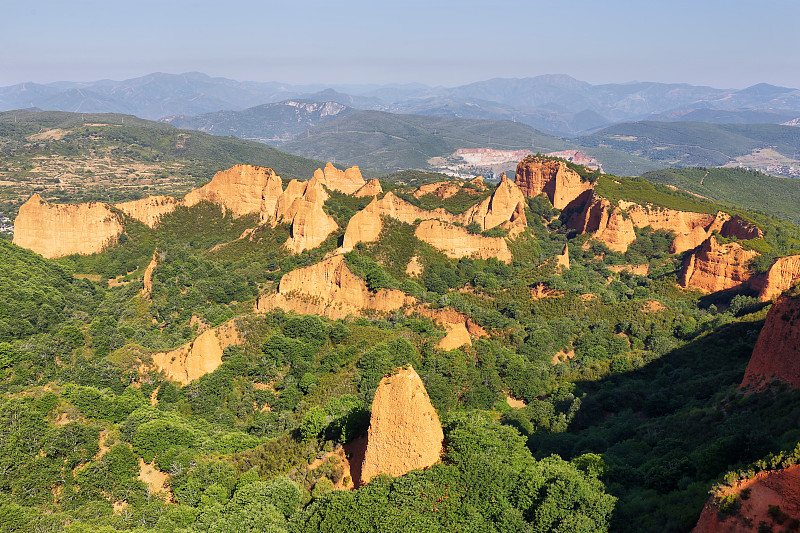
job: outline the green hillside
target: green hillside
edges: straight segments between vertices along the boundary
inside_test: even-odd
[[[643,121],[641,122],[617,124],[590,135],[576,138],[576,142],[586,147],[599,148],[609,148],[637,156],[665,166],[703,166],[708,167],[724,165],[744,156],[752,154],[754,150],[765,149],[773,150],[788,160],[796,161],[800,152],[800,128],[770,124],[712,124],[696,122],[663,122]]]
[[[287,225],[258,225],[258,215],[235,217],[207,201],[163,216],[155,230],[127,218],[120,244],[98,254],[50,260],[0,241],[0,528],[1,532],[111,533],[362,532],[690,532],[713,486],[749,465],[796,461],[800,432],[800,391],[778,383],[763,392],[744,394],[738,388],[769,306],[744,289],[705,294],[676,285],[686,256],[669,253],[672,232],[636,229],[636,240],[624,254],[566,227],[570,213],[554,209],[545,196],[526,199],[527,230],[506,241],[512,260],[452,258],[417,237],[417,226],[384,216],[377,241],[357,244],[342,262],[375,295],[382,289],[398,289],[417,303],[387,314],[372,310],[340,320],[281,311],[254,312],[256,298],[276,290],[283,276],[328,258],[340,243],[349,220],[372,201],[332,191],[323,208],[340,226],[319,247],[294,255],[283,247],[291,231]],[[355,490],[344,489],[354,482],[378,384],[406,364],[415,368],[443,426],[442,459],[432,466],[393,477],[381,474]],[[622,199],[712,214],[729,206],[643,179],[602,175],[571,165],[596,184],[596,192],[614,203]],[[231,319],[240,341],[222,350],[218,367],[186,384],[171,378],[159,365],[188,372],[191,363],[172,351]],[[413,184],[441,179],[431,173],[407,171],[387,176],[384,184],[422,208],[462,212],[488,195],[468,187],[450,198],[410,195]],[[799,226],[733,206],[729,210],[753,220],[766,234],[759,242],[739,241],[769,258],[800,249]],[[448,351],[438,347],[446,328],[429,317],[438,312],[457,317],[473,332],[470,343]],[[144,270],[156,250],[150,290],[144,294]],[[554,263],[567,245],[569,269]],[[483,236],[504,237],[507,229],[484,230]],[[298,295],[305,305],[326,299]],[[472,223],[463,229],[477,235],[481,226]],[[338,270],[333,283],[352,278]],[[415,261],[422,272],[407,269]]]
[[[0,182],[0,210],[14,215],[16,207],[34,192],[39,192],[45,199],[59,201],[84,201],[99,200],[115,202],[140,198],[154,193],[180,195],[209,181],[214,173],[240,163],[270,166],[284,178],[308,179],[324,162],[311,160],[285,153],[263,144],[231,137],[218,137],[195,131],[179,130],[169,125],[120,114],[89,114],[42,111],[8,111],[0,114]]]
[[[752,210],[760,211],[796,224],[800,224],[800,180],[774,177],[758,172],[734,168],[694,168],[692,169],[666,169],[646,173],[641,177],[652,182],[668,185],[714,200]]]
[[[375,111],[359,111],[320,126],[313,127],[296,139],[281,145],[282,150],[305,157],[334,160],[349,164],[357,164],[364,170],[379,173],[384,173],[407,169],[423,169],[428,167],[428,160],[433,157],[443,157],[449,155],[459,148],[491,148],[501,150],[529,150],[533,152],[548,152],[566,149],[575,146],[571,142],[545,134],[523,124],[509,121],[495,121],[393,114]]]

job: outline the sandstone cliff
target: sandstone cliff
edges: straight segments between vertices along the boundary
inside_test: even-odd
[[[473,257],[484,259],[494,257],[503,262],[510,263],[512,259],[511,253],[504,239],[499,237],[485,237],[480,235],[470,234],[465,228],[435,220],[428,220],[420,223],[415,231],[415,236],[425,242],[440,250],[450,258]]]
[[[769,511],[769,506],[778,505],[783,512],[792,517],[800,517],[800,464],[785,469],[760,472],[753,477],[738,482],[731,488],[723,490],[711,497],[702,512],[699,520],[692,533],[737,533],[761,531],[760,525],[763,521],[767,526],[777,525]],[[738,496],[742,505],[738,512],[732,515],[721,514],[717,502],[719,498],[729,495]],[[740,496],[744,490],[749,490],[749,494],[745,499]],[[781,531],[785,528],[776,527],[774,531]]]
[[[371,179],[364,185],[356,191],[353,195],[356,197],[362,197],[379,196],[383,191],[382,187],[378,179]]]
[[[756,251],[744,249],[737,241],[720,245],[713,234],[686,260],[682,268],[679,282],[682,287],[696,289],[706,292],[714,292],[734,288],[749,280],[752,274],[747,265],[749,261],[759,255]]]
[[[361,316],[366,309],[382,312],[391,312],[414,302],[413,298],[398,290],[382,289],[376,292],[371,292],[364,281],[349,270],[342,255],[336,255],[318,263],[289,272],[281,279],[277,293],[261,295],[256,302],[256,311],[270,311],[277,308],[302,314],[318,314],[334,319],[344,318],[350,315]]]
[[[315,171],[314,176],[330,189],[349,194],[353,194],[366,184],[357,165],[342,171],[336,168],[329,162],[324,169]]]
[[[159,255],[157,253],[154,249],[154,252],[152,258],[150,262],[147,266],[144,273],[143,278],[143,288],[141,293],[143,297],[149,298],[152,293],[152,279],[153,273],[158,264]]]
[[[280,193],[281,185],[281,180],[274,171],[270,168],[239,164],[229,169],[216,173],[210,182],[202,187],[192,191],[184,197],[183,202],[189,208],[205,200],[218,205],[238,216],[264,212],[265,192],[270,195],[266,202],[271,202],[276,190]]]
[[[618,206],[612,206],[607,199],[593,195],[586,203],[582,211],[572,216],[567,224],[570,229],[575,229],[583,233],[594,232],[592,239],[605,243],[612,251],[625,252],[630,244],[635,241],[636,237],[632,220],[626,216]]]
[[[285,248],[295,253],[318,246],[333,232],[337,230],[338,226],[333,218],[325,213],[323,209],[323,204],[329,197],[318,178],[314,177],[310,180],[303,182],[292,180],[276,202],[275,220],[291,224],[290,237],[285,244]]]
[[[580,198],[586,198],[587,194],[593,187],[592,183],[583,179],[578,173],[568,167],[564,161],[558,161],[534,157],[530,157],[522,160],[517,167],[515,181],[525,196],[534,197],[542,193],[546,194],[555,208],[560,209],[565,208]]]
[[[341,250],[348,252],[359,242],[373,242],[377,240],[383,227],[381,216],[387,216],[410,224],[418,220],[440,219],[446,221],[454,221],[453,215],[442,209],[427,211],[419,208],[401,199],[389,191],[380,201],[377,197],[363,209],[355,214],[350,220],[346,229]]]
[[[445,337],[440,340],[437,347],[443,350],[450,350],[459,348],[465,345],[472,345],[471,338],[472,336],[479,338],[488,337],[486,331],[469,317],[450,308],[432,309],[426,306],[416,306],[407,310],[406,315],[417,314],[421,316],[429,318],[445,329],[446,333]]]
[[[570,261],[569,257],[568,244],[565,244],[563,249],[561,255],[556,256],[556,262],[557,266],[563,267],[565,269],[570,269]]]
[[[762,389],[773,380],[777,379],[790,384],[794,387],[800,388],[800,296],[788,294],[780,297],[769,311],[756,343],[742,382],[741,387],[757,390]]]
[[[223,350],[230,345],[241,343],[233,319],[213,329],[206,330],[193,341],[177,349],[167,352],[156,353],[152,355],[154,364],[165,373],[168,378],[179,382],[185,385],[202,376],[213,371],[222,364]]]
[[[441,199],[446,199],[455,196],[462,188],[462,184],[454,181],[445,181],[421,185],[413,193],[414,198],[420,198],[426,195],[433,195]]]
[[[47,258],[55,258],[73,254],[91,254],[100,252],[108,246],[115,244],[123,229],[118,215],[113,212],[107,204],[95,202],[85,204],[69,205],[51,204],[43,200],[38,194],[34,194],[30,199],[21,206],[15,224],[14,244],[36,252]]]
[[[180,203],[176,198],[169,196],[151,196],[143,199],[115,204],[115,207],[119,209],[129,216],[143,223],[152,228],[156,226],[160,218],[164,215],[173,212]]]
[[[767,301],[775,298],[783,292],[791,287],[800,280],[800,255],[794,255],[777,259],[767,272],[765,281],[760,291],[759,296],[762,301]]]
[[[500,183],[491,196],[469,209],[464,213],[456,217],[456,221],[460,222],[466,226],[472,223],[477,223],[483,231],[496,227],[518,215],[518,208],[521,203],[524,217],[525,196],[518,186],[503,174]]]
[[[411,366],[399,370],[394,374],[383,378],[377,388],[372,406],[371,417],[366,449],[361,472],[361,482],[366,483],[373,477],[381,473],[397,476],[403,475],[412,470],[426,468],[438,462],[440,458],[444,436],[438,416],[430,401],[422,381]]]

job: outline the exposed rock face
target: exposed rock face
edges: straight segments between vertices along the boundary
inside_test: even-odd
[[[263,197],[265,189],[273,192],[276,185],[280,188],[280,179],[271,168],[240,164],[226,170],[218,172],[208,184],[187,194],[183,200],[184,204],[190,207],[203,201],[207,201],[221,206],[235,215],[240,216],[256,213],[261,213],[264,201]]]
[[[560,266],[566,269],[570,269],[570,261],[569,257],[568,244],[565,244],[561,255],[557,256],[557,266]]]
[[[800,278],[800,255],[794,255],[777,259],[767,272],[766,279],[760,291],[759,296],[762,301],[767,301],[777,297],[784,291],[792,287]]]
[[[584,233],[595,232],[594,238],[605,243],[614,251],[625,252],[630,244],[635,241],[635,228],[644,228],[649,226],[654,230],[672,230],[676,235],[670,248],[670,253],[681,253],[696,248],[704,242],[716,231],[725,238],[735,237],[742,239],[747,239],[763,237],[763,232],[756,226],[736,216],[732,217],[726,213],[720,211],[715,215],[674,210],[620,200],[617,207],[613,207],[607,199],[593,195],[584,203],[582,211],[573,215],[568,222],[568,227]]]
[[[750,492],[749,497],[741,500],[742,506],[735,515],[722,515],[713,495],[704,508],[699,520],[692,533],[738,533],[759,531],[759,523],[764,522],[769,525],[775,522],[769,511],[769,506],[776,505],[785,513],[792,517],[800,516],[800,464],[785,469],[759,472],[753,477],[737,482],[732,488],[724,490],[716,496],[739,495],[747,488]],[[775,527],[776,531],[784,529]]]
[[[563,209],[578,199],[587,197],[587,192],[593,188],[592,183],[583,180],[579,174],[568,167],[565,162],[530,157],[522,160],[517,167],[515,181],[525,196],[534,197],[544,192],[550,200],[554,207],[558,209]]]
[[[482,176],[477,176],[468,182],[470,183],[470,184],[481,190],[486,190],[487,188]]]
[[[164,215],[173,212],[180,203],[176,198],[169,196],[151,196],[143,199],[115,204],[115,207],[119,209],[131,217],[138,220],[152,228],[156,226],[160,218]]]
[[[525,196],[520,188],[503,174],[501,182],[492,195],[457,217],[457,221],[467,225],[474,222],[479,224],[482,230],[490,229],[510,220],[514,216],[518,216],[518,206],[522,203],[522,212],[524,217]]]
[[[419,262],[419,257],[415,255],[411,259],[406,267],[405,271],[407,275],[414,277],[420,276],[424,272],[424,267],[420,261]]]
[[[233,320],[212,329],[206,330],[193,341],[175,350],[153,354],[153,360],[156,366],[166,374],[168,378],[179,382],[185,385],[205,374],[212,372],[221,365],[223,350],[229,346],[240,342],[239,336]]]
[[[484,259],[494,257],[506,263],[510,263],[512,258],[511,254],[504,239],[499,237],[495,238],[471,234],[465,228],[433,220],[428,220],[420,223],[415,232],[416,237],[440,250],[450,258],[473,257]]]
[[[354,197],[364,197],[377,196],[382,194],[383,190],[381,185],[378,179],[371,179],[354,193]]]
[[[427,211],[419,208],[401,199],[390,192],[378,201],[377,197],[363,209],[355,214],[350,220],[346,229],[341,250],[348,252],[359,242],[373,242],[377,240],[383,227],[381,216],[387,216],[409,224],[419,220],[438,219],[448,221],[454,221],[453,215],[442,209]]]
[[[454,182],[445,181],[447,182],[439,182],[421,185],[413,193],[414,198],[420,198],[426,195],[430,194],[442,199],[450,198],[456,195],[462,188],[461,184]]]
[[[679,282],[682,287],[696,289],[706,292],[714,292],[734,288],[749,280],[752,274],[747,265],[748,261],[759,255],[756,251],[746,250],[736,242],[720,245],[713,234],[688,259],[683,266]]]
[[[439,461],[442,449],[443,433],[438,416],[430,401],[422,381],[411,366],[399,370],[393,375],[385,377],[381,380],[374,397],[366,450],[361,473],[361,482],[365,483],[380,473],[386,473],[393,476],[403,475],[412,470],[426,468]]]
[[[508,238],[513,239],[519,236],[527,227],[527,219],[525,213],[525,203],[520,202],[512,214],[509,220],[500,225],[501,228],[508,230]]]
[[[330,162],[325,165],[324,170],[318,170],[314,173],[314,177],[318,178],[322,183],[330,189],[349,194],[353,194],[366,184],[357,165],[342,171],[335,168]]]
[[[115,244],[123,229],[117,214],[113,213],[107,204],[95,202],[85,204],[69,205],[50,204],[42,199],[38,194],[34,194],[26,203],[21,206],[15,224],[14,244],[36,252],[47,258],[54,258],[74,254],[91,254],[100,252],[108,246]]]
[[[471,337],[483,338],[489,336],[484,329],[470,318],[463,314],[449,308],[439,309],[430,309],[429,307],[417,306],[407,311],[408,316],[415,313],[431,319],[444,328],[447,335],[438,342],[437,347],[443,350],[450,350],[458,348],[465,345],[472,345]]]
[[[741,386],[757,390],[762,389],[773,380],[777,379],[790,384],[794,387],[800,388],[800,297],[785,295],[779,298],[768,313],[747,367]]]
[[[287,274],[281,279],[277,293],[261,295],[256,303],[256,311],[269,311],[278,308],[303,314],[318,314],[334,319],[344,318],[349,315],[361,316],[365,310],[373,310],[383,312],[391,312],[414,302],[413,298],[398,290],[382,289],[373,293],[367,287],[364,281],[348,269],[343,256],[336,255],[319,263],[295,270]]]
[[[152,279],[153,273],[158,264],[158,257],[157,251],[154,251],[153,256],[150,262],[147,266],[145,270],[143,278],[143,282],[144,286],[141,293],[144,297],[149,298],[152,293]]]

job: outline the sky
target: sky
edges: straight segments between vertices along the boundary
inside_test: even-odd
[[[603,0],[386,1],[234,0],[9,0],[0,7],[3,23],[0,32],[0,87],[25,82],[124,80],[155,72],[178,73],[196,71],[237,80],[276,81],[293,84],[419,83],[452,86],[498,77],[521,78],[547,74],[566,74],[594,84],[651,81],[742,88],[761,82],[800,88],[800,0],[673,0],[667,1]]]

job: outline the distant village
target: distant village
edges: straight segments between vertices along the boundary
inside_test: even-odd
[[[14,234],[14,228],[13,221],[9,217],[5,216],[3,212],[0,212],[0,233],[7,234]]]

